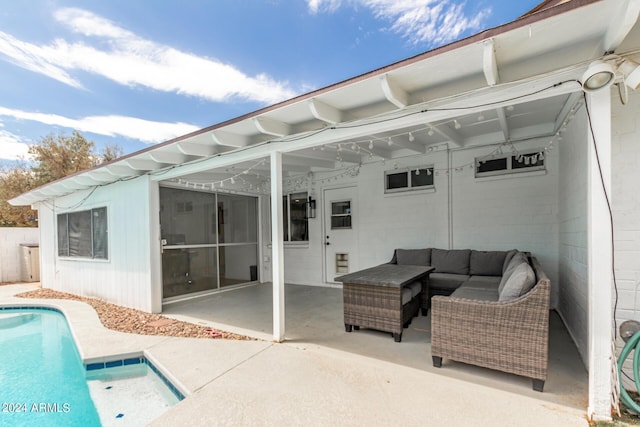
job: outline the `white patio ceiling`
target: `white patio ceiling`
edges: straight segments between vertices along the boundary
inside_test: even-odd
[[[11,202],[17,205],[31,204],[80,190],[188,163],[201,166],[185,167],[168,172],[166,178],[189,174],[189,179],[220,180],[240,170],[250,151],[257,157],[286,144],[283,168],[285,174],[304,174],[310,171],[332,170],[343,164],[358,164],[373,157],[389,159],[420,153],[427,153],[430,147],[446,145],[453,148],[499,143],[554,135],[581,96],[579,83],[571,83],[554,88],[560,81],[579,80],[591,61],[610,51],[634,57],[640,48],[640,29],[636,23],[639,0],[574,0],[406,60],[196,132],[130,155],[88,171],[51,183],[15,198]]]

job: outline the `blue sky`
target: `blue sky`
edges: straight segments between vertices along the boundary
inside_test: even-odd
[[[74,128],[95,142],[98,150],[106,144],[117,144],[128,153],[255,110],[312,90],[338,82],[513,20],[538,4],[539,0],[306,0],[174,0],[111,0],[107,1],[22,0],[4,2],[0,15],[0,162],[6,164],[26,154],[27,146],[48,134],[71,133]]]

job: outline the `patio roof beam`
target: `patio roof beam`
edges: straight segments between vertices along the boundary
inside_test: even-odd
[[[105,172],[101,170],[97,170],[95,171],[91,171],[86,173],[87,176],[96,181],[105,182],[112,182],[116,180],[114,176]]]
[[[483,70],[488,86],[494,86],[499,83],[499,74],[498,67],[494,45],[494,39],[489,39],[484,41],[483,58]]]
[[[229,132],[221,131],[212,131],[210,134],[213,141],[218,147],[232,147],[236,148],[245,147],[251,144],[248,138],[235,134]]]
[[[317,119],[327,123],[334,124],[339,123],[343,121],[343,116],[342,111],[319,100],[315,98],[310,99],[308,104],[311,112],[313,116]]]
[[[400,109],[406,108],[409,104],[409,96],[407,92],[402,89],[393,81],[390,78],[387,74],[380,77],[380,82],[382,90],[387,100],[393,104]]]
[[[148,157],[152,160],[158,163],[175,164],[180,164],[197,159],[194,157],[179,153],[164,151],[156,150],[148,153]]]
[[[342,128],[338,126],[325,132],[302,134],[295,145],[288,142],[275,140],[270,143],[254,147],[250,150],[231,152],[222,156],[216,156],[198,163],[185,165],[152,177],[153,180],[161,180],[186,174],[262,158],[269,155],[274,150],[288,152],[311,148],[315,146],[337,143],[341,141],[368,138],[372,135],[413,126],[422,126],[426,123],[433,123],[454,118],[460,115],[459,108],[464,108],[467,114],[474,114],[487,109],[487,104],[492,104],[493,108],[505,107],[573,92],[580,87],[578,83],[557,83],[573,80],[582,74],[584,67],[577,67],[533,81],[529,80],[511,84],[506,84],[479,91],[462,98],[440,100],[413,106],[404,111],[395,111],[384,116],[360,121],[353,125]]]
[[[619,2],[620,6],[617,11],[615,18],[610,20],[610,24],[602,40],[602,47],[599,53],[614,52],[617,48],[624,40],[637,22],[640,14],[640,0],[627,0]]]
[[[124,164],[136,170],[146,171],[150,171],[160,169],[166,166],[166,165],[160,163],[150,159],[146,159],[138,157],[130,158],[123,161]]]
[[[216,148],[212,145],[207,145],[199,144],[184,142],[180,142],[176,144],[177,149],[182,153],[186,155],[191,156],[207,157],[212,155],[216,153]]]
[[[426,146],[420,143],[414,141],[404,140],[399,137],[397,137],[391,141],[393,141],[393,145],[421,154],[426,154],[427,150]]]
[[[455,147],[460,147],[464,146],[464,142],[460,134],[451,129],[445,124],[440,126],[434,125],[431,126],[434,131],[443,137]]]
[[[502,133],[504,138],[504,141],[508,141],[510,137],[510,133],[505,111],[503,107],[500,107],[495,110],[497,115],[501,130]]]
[[[127,165],[123,162],[119,162],[115,164],[107,165],[104,169],[107,173],[111,174],[117,177],[122,177],[134,175],[140,175],[145,172],[133,168]]]
[[[334,155],[335,151],[332,146],[329,150],[331,151],[327,151],[327,148],[320,150],[315,147],[312,152],[306,151],[299,151],[295,152],[295,155],[301,157],[307,157],[323,159],[333,161],[337,161],[337,153]],[[342,148],[341,153],[341,157],[344,162],[355,163],[360,163],[361,159],[360,155],[350,149]],[[350,147],[352,145],[347,145]]]
[[[554,134],[557,133],[564,124],[568,116],[573,112],[577,102],[581,99],[582,95],[582,91],[578,91],[573,93],[569,95],[556,119],[553,132]]]
[[[286,156],[284,156],[283,161],[285,168],[290,168],[291,166],[295,166],[316,167],[326,169],[334,169],[336,160],[328,160],[316,158],[304,157],[300,156],[296,153],[286,153]]]
[[[285,123],[265,117],[254,117],[253,122],[258,131],[263,134],[279,137],[282,137],[291,134],[291,129],[289,125]]]

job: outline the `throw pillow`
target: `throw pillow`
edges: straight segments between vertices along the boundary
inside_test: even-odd
[[[528,264],[527,258],[525,254],[521,252],[517,252],[511,259],[504,272],[498,288],[499,293],[501,293],[503,289],[516,267],[517,267],[521,264]]]
[[[499,292],[499,301],[508,301],[520,297],[530,290],[535,285],[535,275],[528,263],[522,263],[516,267],[510,276],[501,292]]]
[[[509,264],[514,255],[519,252],[517,249],[514,249],[507,251],[504,261],[503,267],[502,270],[502,275],[504,275],[505,270],[506,272],[507,267]]]

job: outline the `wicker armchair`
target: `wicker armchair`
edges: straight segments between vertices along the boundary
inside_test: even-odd
[[[461,362],[533,378],[533,389],[542,392],[547,374],[550,294],[550,281],[534,257],[530,261],[536,274],[537,283],[527,294],[510,301],[482,301],[442,296],[434,296],[431,301],[432,310],[431,329],[431,349],[434,366],[441,367],[442,357]]]

